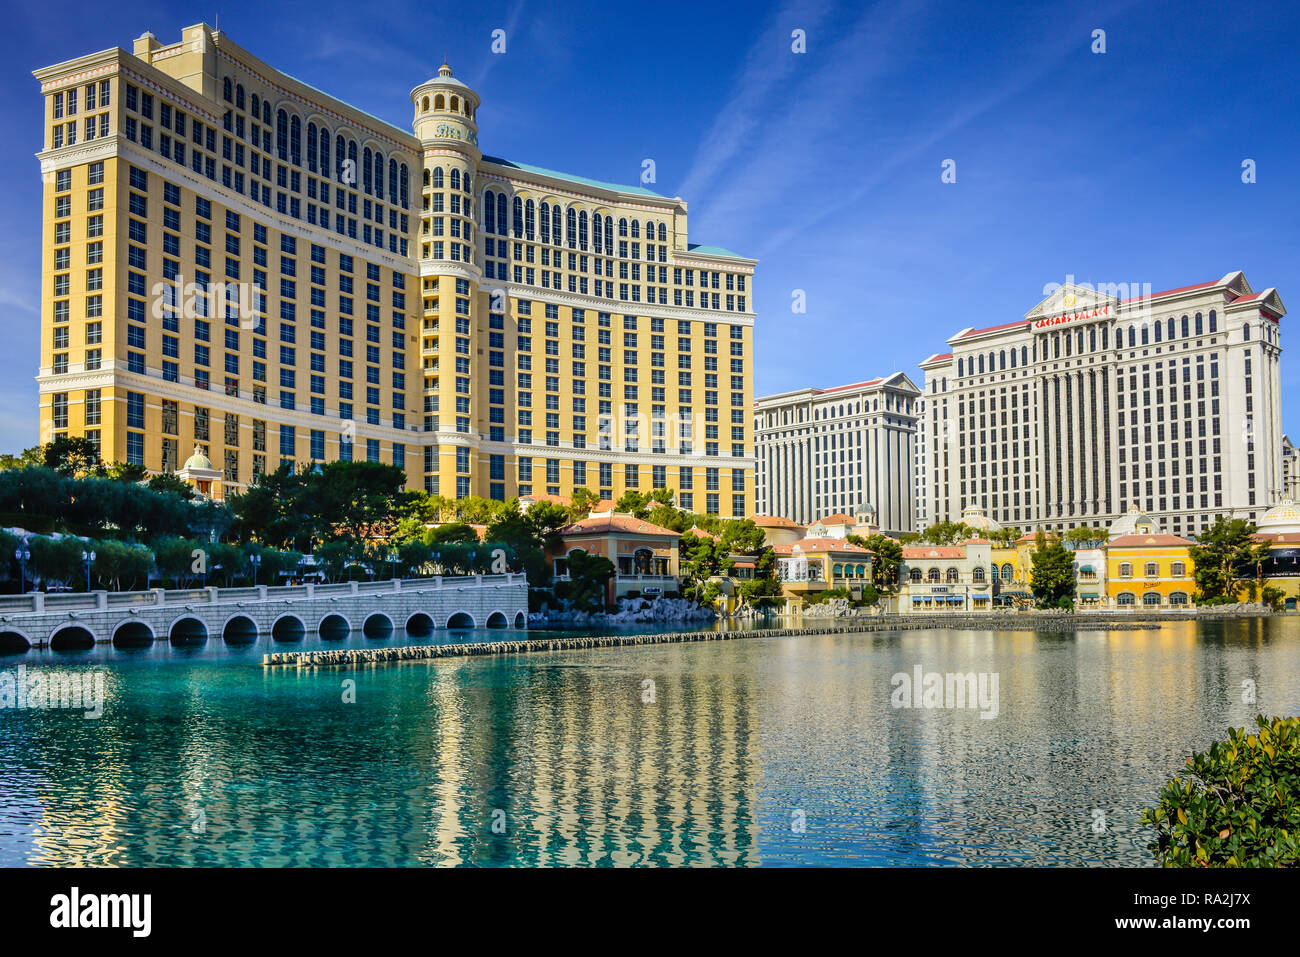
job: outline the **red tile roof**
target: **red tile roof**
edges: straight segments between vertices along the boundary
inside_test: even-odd
[[[845,513],[836,513],[819,520],[822,525],[843,525],[848,524],[857,525],[857,520]]]
[[[823,394],[838,392],[873,385],[882,381],[881,377],[866,381],[833,387],[822,390]]]
[[[616,532],[635,534],[667,536],[679,538],[682,534],[629,515],[613,514],[609,515],[592,516],[566,526],[560,530],[560,534],[565,536],[585,534]]]
[[[902,548],[902,558],[907,559],[934,559],[939,558],[960,559],[966,557],[964,548],[959,546],[914,546]]]
[[[790,554],[797,548],[804,553],[834,553],[864,555],[873,555],[869,550],[851,543],[844,539],[830,538],[807,538],[790,545],[777,545],[773,547],[774,552],[782,554]]]
[[[1118,536],[1108,542],[1108,548],[1129,548],[1152,547],[1187,546],[1196,544],[1189,540],[1175,535],[1164,533],[1155,533],[1151,534],[1135,534]]]
[[[750,519],[755,525],[761,528],[766,527],[798,529],[802,527],[789,518],[779,516],[761,515],[754,515]]]

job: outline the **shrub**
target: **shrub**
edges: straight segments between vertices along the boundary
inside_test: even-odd
[[[1207,753],[1194,753],[1187,761],[1189,777],[1173,779],[1164,786],[1157,806],[1143,811],[1140,822],[1156,830],[1156,841],[1148,846],[1163,867],[1237,867],[1300,866],[1300,718],[1268,718],[1257,716],[1258,733],[1248,735],[1245,729],[1229,729],[1226,741],[1212,743]]]

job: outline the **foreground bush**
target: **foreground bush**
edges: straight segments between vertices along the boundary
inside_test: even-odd
[[[1300,718],[1268,718],[1257,716],[1258,733],[1248,735],[1246,729],[1229,729],[1226,741],[1212,743],[1207,753],[1194,753],[1188,760],[1188,778],[1175,778],[1163,787],[1158,806],[1144,811],[1140,822],[1156,829],[1156,841],[1148,846],[1160,864],[1169,867],[1300,867]]]

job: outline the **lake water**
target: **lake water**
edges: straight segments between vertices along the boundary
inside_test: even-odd
[[[1300,714],[1300,618],[1170,623],[1140,631],[908,631],[743,640],[415,663],[350,671],[263,670],[260,655],[280,647],[264,637],[253,647],[155,645],[132,653],[101,646],[79,655],[38,651],[0,658],[0,674],[28,670],[102,674],[106,703],[98,720],[70,710],[0,710],[0,865],[766,865],[1143,865],[1152,862],[1137,817],[1191,752],[1263,713]],[[895,674],[911,675],[973,672],[989,692],[997,678],[997,708],[898,708]],[[480,640],[485,634],[441,632],[426,640]],[[344,644],[375,646],[358,635]]]

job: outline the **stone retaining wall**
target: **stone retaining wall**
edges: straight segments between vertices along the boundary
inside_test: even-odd
[[[754,629],[709,632],[701,631],[646,634],[611,634],[452,644],[272,653],[263,656],[264,667],[344,667],[463,657],[513,655],[552,651],[565,651],[663,644],[869,632],[924,629],[1069,631],[1102,628],[1113,630],[1134,630],[1155,627],[1165,622],[1204,618],[1221,619],[1255,617],[1235,612],[1224,614],[1195,616],[1150,614],[1028,615],[1021,618],[983,614],[944,616],[942,620],[918,616],[883,616],[840,623],[832,620],[818,627]]]

